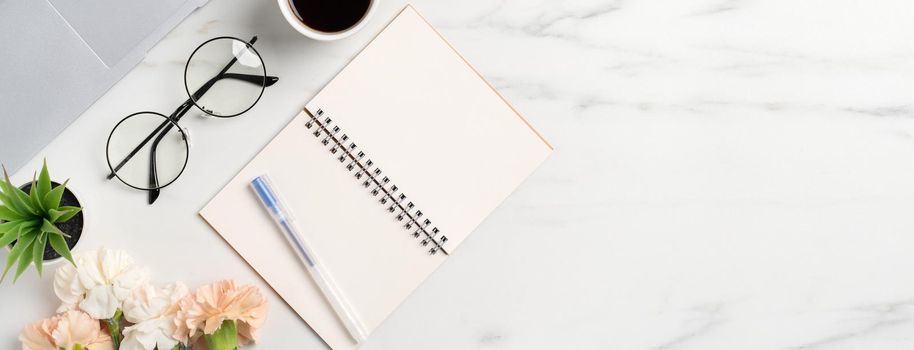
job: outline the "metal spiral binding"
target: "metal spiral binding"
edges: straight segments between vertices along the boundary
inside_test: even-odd
[[[374,164],[372,160],[367,158],[365,152],[357,150],[358,146],[344,133],[340,134],[341,130],[340,126],[331,126],[333,120],[329,117],[325,117],[323,111],[319,108],[314,115],[306,109],[305,111],[311,118],[304,124],[323,145],[328,147],[331,154],[350,172],[355,171],[354,176],[364,188],[368,189],[370,194],[375,197],[380,196],[379,203],[385,206],[388,212],[392,213],[397,221],[404,222],[403,227],[410,232],[413,237],[421,239],[420,244],[424,247],[431,246],[428,252],[433,255],[439,252],[448,254],[443,245],[447,242],[448,238],[440,232],[424,214],[413,202],[407,200],[407,196],[386,176],[382,176],[382,170]]]

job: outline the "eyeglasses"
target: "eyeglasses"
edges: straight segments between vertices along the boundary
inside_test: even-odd
[[[115,177],[128,186],[136,189],[148,191],[148,204],[154,203],[159,196],[161,189],[171,184],[184,172],[189,156],[188,134],[177,123],[194,106],[208,115],[220,118],[236,117],[250,110],[259,100],[265,88],[276,83],[279,77],[268,76],[262,58],[252,45],[258,40],[255,36],[248,42],[232,37],[217,37],[204,42],[193,51],[185,64],[184,83],[188,99],[169,116],[151,111],[142,111],[128,115],[116,124],[109,135],[106,148],[106,157],[110,171],[109,180]]]

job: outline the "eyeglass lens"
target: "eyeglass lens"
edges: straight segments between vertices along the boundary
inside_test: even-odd
[[[203,44],[194,51],[188,60],[185,72],[185,83],[188,94],[195,105],[206,113],[219,117],[232,117],[243,113],[252,107],[260,98],[265,88],[266,72],[262,59],[250,44],[236,39],[223,37],[210,40]],[[201,96],[195,95],[199,91],[207,91]],[[231,68],[225,70],[228,62]]]
[[[134,188],[146,190],[157,189],[168,185],[174,181],[184,170],[188,157],[189,150],[185,134],[178,125],[163,115],[151,112],[140,112],[127,117],[117,124],[110,134],[107,147],[107,157],[109,166],[117,177],[126,184]]]

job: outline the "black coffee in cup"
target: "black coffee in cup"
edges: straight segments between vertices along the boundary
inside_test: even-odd
[[[368,10],[372,0],[288,0],[297,18],[306,26],[318,31],[329,33],[341,32],[354,26],[362,19]]]

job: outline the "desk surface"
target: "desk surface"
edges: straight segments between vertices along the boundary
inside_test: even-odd
[[[362,349],[649,349],[852,349],[899,349],[914,346],[914,284],[907,269],[914,265],[914,39],[914,2],[897,0],[871,3],[844,1],[571,1],[531,0],[438,2],[429,0],[413,3],[557,148],[553,156],[471,236],[462,246],[367,342]],[[273,0],[211,0],[150,51],[147,58],[42,152],[57,176],[70,176],[73,189],[85,200],[88,226],[82,249],[104,245],[128,250],[162,282],[181,279],[193,286],[221,277],[258,285],[268,291],[271,307],[258,349],[321,348],[322,343],[195,213],[400,9],[405,2],[382,0],[376,16],[362,32],[342,42],[321,43],[305,39],[285,24]],[[282,78],[247,115],[229,121],[189,117],[181,122],[191,133],[192,151],[187,172],[148,207],[143,193],[103,179],[106,171],[104,148],[109,129],[124,115],[141,110],[170,111],[185,99],[182,77],[185,58],[202,40],[221,35],[248,37],[255,33],[269,72]],[[0,286],[4,317],[0,318],[0,348],[18,348],[15,336],[27,322],[51,315],[55,307],[50,273],[40,280],[31,271],[15,285]],[[25,182],[41,162],[36,158],[14,177]]]

